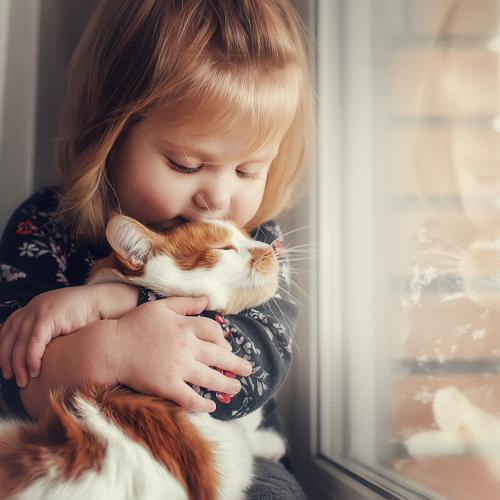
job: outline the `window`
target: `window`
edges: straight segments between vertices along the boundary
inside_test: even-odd
[[[310,4],[314,17],[318,99],[319,149],[315,194],[311,196],[311,231],[317,252],[309,278],[311,295],[309,317],[303,320],[299,341],[308,366],[298,358],[296,448],[298,475],[306,483],[312,498],[497,498],[500,491],[500,161],[499,3],[495,0],[319,0]]]

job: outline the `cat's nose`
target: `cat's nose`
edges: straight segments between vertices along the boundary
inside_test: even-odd
[[[274,253],[273,248],[269,246],[265,248],[261,247],[255,248],[250,249],[251,261],[251,265],[261,272],[268,272],[274,269],[275,265],[277,261],[274,257]]]

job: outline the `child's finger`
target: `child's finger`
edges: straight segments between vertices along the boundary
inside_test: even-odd
[[[13,376],[12,358],[12,353],[16,340],[20,322],[17,318],[12,317],[3,325],[2,334],[0,341],[0,361],[4,378],[9,379]]]
[[[40,338],[36,338],[32,336],[28,344],[27,350],[26,361],[27,366],[31,377],[38,377],[40,370],[41,360],[45,352],[47,344],[44,340]]]
[[[184,383],[181,383],[173,393],[169,394],[168,399],[170,399],[186,409],[197,412],[211,412],[215,410],[216,406],[214,402],[203,397],[195,392],[194,390]]]
[[[249,376],[252,372],[252,365],[247,361],[234,354],[211,343],[203,342],[196,356],[196,359],[206,365],[212,367],[216,367],[224,370],[229,371],[241,376]]]
[[[172,297],[164,299],[161,299],[157,302],[167,307],[174,312],[178,314],[186,316],[189,315],[196,315],[201,313],[207,307],[208,299],[205,295],[200,297]]]
[[[13,371],[15,376],[18,387],[23,387],[27,384],[28,380],[28,373],[27,368],[24,361],[25,359],[26,347],[27,343],[25,339],[18,338],[14,347],[13,355],[12,360]]]
[[[12,347],[15,341],[15,337],[12,330],[6,322],[2,329],[2,336],[0,340],[0,365],[2,368],[2,374],[5,379],[10,379],[12,375],[11,357]]]
[[[239,381],[233,378],[227,377],[218,371],[203,364],[203,363],[196,362],[193,366],[188,380],[187,381],[200,387],[203,387],[211,391],[215,391],[233,395],[237,393],[241,390],[241,385]]]
[[[18,387],[24,387],[28,381],[28,374],[26,364],[26,357],[29,338],[35,322],[35,318],[27,318],[22,324],[13,349],[12,358],[13,370],[15,374]]]
[[[231,350],[231,346],[224,337],[224,333],[222,329],[219,324],[215,321],[209,318],[199,317],[201,318],[195,318],[196,321],[200,323],[204,327],[195,329],[195,334],[199,339],[216,344],[225,349]]]
[[[27,346],[26,357],[26,361],[31,377],[36,377],[39,375],[41,360],[44,354],[47,344],[52,340],[52,332],[49,326],[45,326],[42,324],[38,323],[31,332]]]

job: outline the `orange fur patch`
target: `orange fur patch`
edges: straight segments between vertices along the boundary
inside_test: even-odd
[[[164,465],[186,490],[190,499],[195,500],[199,499],[216,500],[217,494],[218,478],[214,468],[212,451],[205,439],[201,436],[187,417],[187,411],[176,404],[157,397],[137,393],[123,386],[107,387],[87,382],[79,388],[79,392],[88,400],[96,404],[105,418],[119,428],[132,440],[147,448],[156,460]]]
[[[179,226],[164,235],[158,235],[155,241],[154,250],[155,253],[165,253],[173,258],[181,270],[191,270],[197,268],[212,268],[217,264],[219,257],[215,249],[223,247],[231,243],[230,234],[226,228],[216,225],[208,224],[205,222],[191,222],[191,223]]]
[[[51,392],[49,409],[37,424],[21,424],[19,432],[0,439],[0,499],[20,492],[48,473],[47,464],[51,464],[59,470],[64,481],[72,481],[88,470],[100,471],[105,457],[106,448],[94,435],[89,433],[78,421],[75,398],[79,396],[98,407],[104,418],[119,428],[132,440],[147,448],[155,459],[162,464],[183,486],[191,500],[216,500],[219,480],[215,470],[212,450],[187,417],[187,411],[176,404],[156,397],[136,393],[124,386],[108,387],[88,381],[66,390],[58,389]]]

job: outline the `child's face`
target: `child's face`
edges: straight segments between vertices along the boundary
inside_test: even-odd
[[[126,136],[110,161],[111,174],[113,185],[119,199],[122,212],[156,228],[165,228],[179,220],[197,220],[210,217],[230,218],[243,228],[253,217],[259,208],[263,195],[270,164],[277,154],[281,137],[250,154],[244,154],[246,146],[245,123],[226,132],[215,135],[203,134],[193,125],[181,127],[173,133],[168,131],[157,121],[145,120]]]

